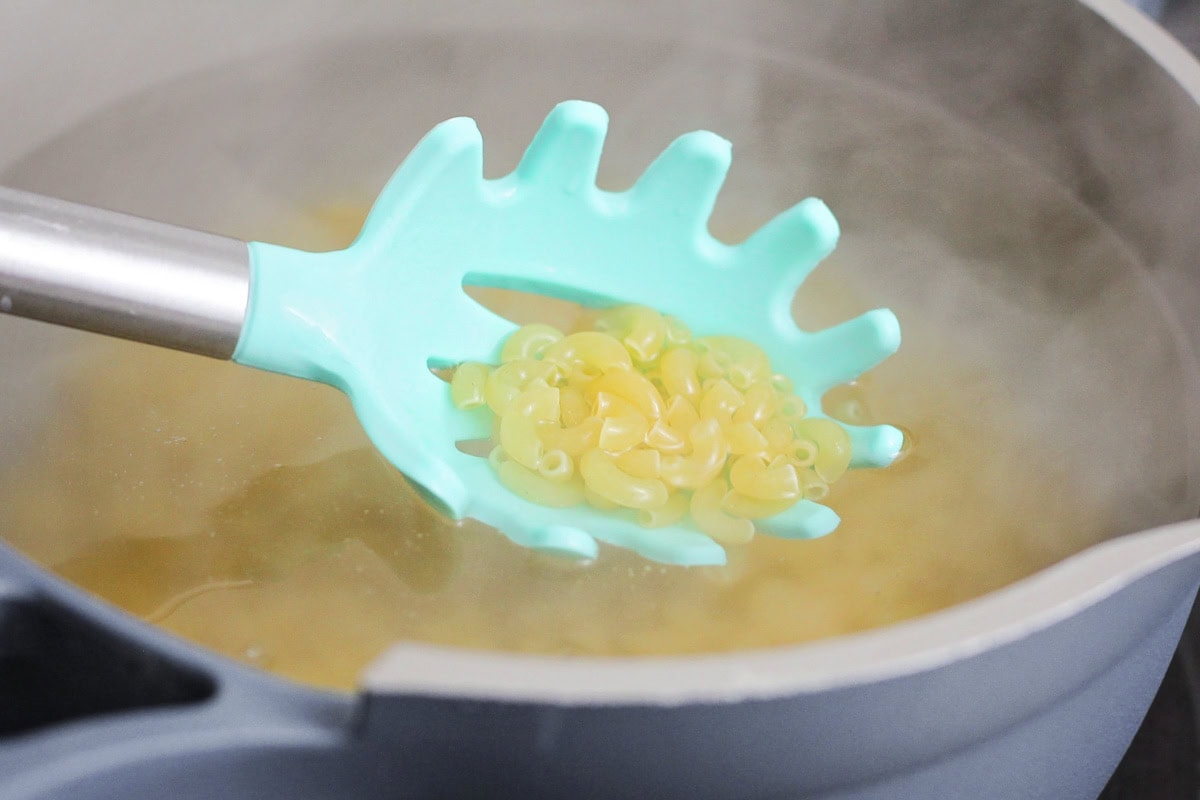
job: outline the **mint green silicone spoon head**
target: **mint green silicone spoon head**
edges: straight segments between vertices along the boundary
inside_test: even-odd
[[[791,305],[798,286],[838,240],[838,224],[823,202],[810,198],[785,211],[739,246],[725,245],[708,233],[708,219],[730,163],[730,143],[709,132],[691,132],[672,142],[629,191],[613,193],[597,189],[595,179],[607,126],[606,112],[595,104],[570,100],[552,110],[514,172],[497,180],[484,180],[482,138],[472,119],[455,118],[436,126],[413,150],[378,198],[357,240],[344,251],[309,253],[261,243],[252,244],[251,306],[234,359],[243,364],[327,383],[346,391],[374,445],[434,503],[453,518],[471,517],[493,526],[520,545],[582,558],[596,557],[599,541],[631,549],[652,560],[683,565],[724,564],[725,550],[708,536],[686,527],[649,530],[626,518],[583,506],[557,510],[527,502],[500,485],[486,460],[460,451],[455,442],[489,437],[492,423],[486,409],[464,412],[451,405],[446,384],[429,370],[469,361],[497,363],[501,342],[517,327],[468,298],[463,285],[517,289],[592,305],[640,303],[683,319],[697,335],[734,335],[760,344],[811,411],[819,416],[823,394],[876,365],[896,350],[901,339],[897,320],[889,310],[876,310],[824,331],[805,332],[792,320]],[[830,508],[803,500],[766,526],[773,535],[809,539],[830,533],[840,521]],[[849,427],[855,466],[886,466],[900,453],[903,435],[891,426]]]

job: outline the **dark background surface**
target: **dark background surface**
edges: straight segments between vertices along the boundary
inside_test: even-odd
[[[1194,611],[1188,629],[1147,716],[1132,745],[1101,796],[1101,800],[1197,800],[1200,796],[1200,742],[1197,735],[1197,699],[1200,695],[1196,667],[1200,660],[1200,613]]]
[[[1198,604],[1167,674],[1142,726],[1100,800],[1200,800],[1200,718],[1196,715],[1200,704],[1200,604]],[[1136,5],[1159,19],[1166,28],[1195,53],[1200,53],[1200,0],[1130,0]]]

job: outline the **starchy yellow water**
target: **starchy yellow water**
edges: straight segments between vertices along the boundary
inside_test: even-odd
[[[834,535],[807,543],[759,537],[732,552],[727,568],[668,568],[610,548],[591,566],[573,565],[535,554],[474,523],[450,524],[426,507],[364,438],[344,397],[331,389],[218,362],[133,345],[104,343],[80,360],[61,396],[67,398],[25,463],[0,488],[14,524],[7,535],[21,550],[93,592],[190,640],[286,676],[323,686],[351,687],[361,669],[393,641],[407,639],[510,651],[616,655],[704,652],[785,645],[876,627],[940,609],[1009,583],[1088,545],[1105,534],[1105,513],[1038,455],[1038,441],[1006,407],[1003,382],[956,358],[944,337],[903,318],[907,342],[896,357],[835,400],[847,415],[902,425],[915,435],[912,455],[888,471],[853,471],[833,486],[828,500],[844,519]],[[852,295],[839,283],[835,261],[815,274],[800,303],[828,314],[854,313]],[[359,215],[343,211],[316,218],[306,244],[332,246],[344,241]],[[563,307],[530,308],[517,296],[493,293],[488,301],[522,323],[537,318],[565,327]]]

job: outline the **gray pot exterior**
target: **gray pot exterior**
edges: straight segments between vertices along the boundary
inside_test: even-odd
[[[962,797],[991,800],[1092,800],[1099,794],[1139,726],[1174,651],[1200,581],[1200,558],[1192,557],[1132,586],[1077,616],[1011,644],[933,670],[874,684],[765,701],[666,708],[563,709],[483,703],[460,707],[446,700],[381,697],[369,701],[365,728],[368,741],[385,747],[375,760],[381,764],[389,753],[431,747],[431,796],[486,796],[500,785],[514,797],[819,798],[823,800],[895,800]],[[455,752],[461,763],[438,756]],[[412,731],[395,723],[408,719]]]
[[[1200,554],[1175,561],[1049,626],[951,663],[876,682],[766,699],[674,705],[562,704],[378,693],[353,698],[303,689],[205,654],[99,604],[43,575],[9,552],[5,556],[7,591],[65,611],[140,652],[153,652],[212,681],[212,695],[192,702],[68,721],[0,739],[0,796],[16,800],[172,796],[176,798],[512,797],[817,798],[832,800],[965,797],[1005,800],[1089,800],[1099,793],[1141,722],[1181,633],[1200,580]]]

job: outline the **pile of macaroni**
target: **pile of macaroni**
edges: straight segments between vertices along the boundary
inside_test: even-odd
[[[466,361],[455,369],[450,384],[452,402],[461,410],[488,408],[495,416],[491,462],[504,486],[527,500],[556,508],[588,503],[597,508],[634,514],[638,523],[650,529],[689,522],[723,545],[749,542],[756,532],[755,522],[781,513],[803,499],[820,501],[848,467],[852,450],[845,430],[832,420],[811,416],[785,376],[773,373],[768,357],[758,346],[742,338],[718,336],[694,338],[682,322],[643,306],[626,305],[599,312],[591,329],[566,335],[546,324],[519,327],[504,343],[499,367]]]

